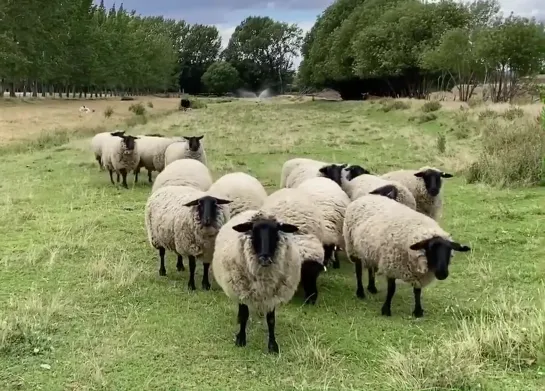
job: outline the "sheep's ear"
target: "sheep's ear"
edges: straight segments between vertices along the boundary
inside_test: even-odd
[[[396,187],[392,185],[385,185],[374,190],[369,193],[370,194],[378,195],[383,196],[389,198],[393,200],[396,200],[398,195],[398,191]]]
[[[323,166],[325,167],[321,167],[319,170],[319,172],[325,175],[326,175],[328,170],[328,166]]]
[[[425,176],[425,172],[421,171],[414,174],[415,177],[419,177],[421,178]]]
[[[197,206],[199,203],[199,199],[198,199],[191,201],[183,205],[184,206],[188,207]]]
[[[244,233],[250,231],[253,227],[253,223],[251,222],[245,222],[247,223],[243,223],[233,226],[232,229],[240,233]]]
[[[452,174],[444,172],[442,172],[441,175],[442,178],[452,178],[453,176]]]
[[[182,136],[185,140],[189,141],[190,139],[190,137],[186,136]]]
[[[294,233],[299,231],[298,227],[294,225],[285,223],[279,223],[278,225],[278,229],[283,232],[288,233]]]
[[[348,165],[349,164],[345,163],[340,165],[341,169],[343,169],[347,167]]]
[[[428,247],[429,241],[432,239],[425,239],[410,246],[410,249],[413,250],[420,250],[425,249]]]
[[[217,204],[219,205],[228,204],[232,202],[231,200],[227,200],[218,198],[215,198]]]
[[[199,140],[203,139],[204,135],[199,136],[195,137],[198,141]]]
[[[471,248],[469,246],[461,245],[460,243],[454,242],[450,242],[450,244],[453,250],[461,252],[466,252],[471,251]]]

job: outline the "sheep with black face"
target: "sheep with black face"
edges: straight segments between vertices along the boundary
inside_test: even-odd
[[[125,131],[118,130],[114,132],[102,132],[95,135],[91,140],[91,147],[95,157],[96,161],[98,162],[99,168],[102,171],[104,168],[102,162],[102,158],[103,150],[106,140],[113,138],[111,137],[116,137],[124,135]]]
[[[442,171],[436,168],[427,167],[422,167],[418,170],[399,170],[383,174],[381,178],[392,180],[400,183],[407,187],[414,197],[416,201],[416,210],[436,220],[440,219],[443,204],[440,192],[442,187],[442,178],[450,178],[454,175]]]
[[[318,177],[326,177],[341,186],[342,174],[343,169],[348,165],[342,164],[328,163],[305,158],[296,158],[288,160],[284,163],[281,171],[280,188],[294,188],[298,186],[307,179]]]
[[[206,153],[201,141],[204,136],[183,136],[184,140],[170,144],[165,151],[165,166],[166,166],[176,160],[181,159],[194,159],[199,161],[206,165],[207,163]]]
[[[166,250],[174,251],[178,256],[177,269],[183,270],[182,256],[188,256],[190,272],[188,287],[192,290],[196,290],[194,277],[196,265],[196,257],[202,260],[204,269],[202,283],[202,288],[206,290],[210,289],[208,273],[213,254],[216,235],[221,228],[229,219],[229,200],[214,197],[202,191],[190,186],[164,186],[152,193],[148,199],[145,209],[145,223],[149,241],[152,247],[159,250],[160,266],[159,275],[166,276],[165,259]]]
[[[291,234],[298,232],[298,226],[278,221],[274,215],[262,211],[248,210],[237,215],[223,226],[217,236],[212,265],[214,277],[227,296],[238,302],[238,321],[240,329],[236,336],[235,345],[246,346],[246,327],[249,317],[250,307],[261,316],[266,315],[268,330],[268,349],[270,353],[278,353],[279,349],[275,336],[275,310],[279,305],[289,302],[296,292],[301,277],[301,259]]]
[[[435,220],[394,200],[397,191],[394,186],[390,185],[379,189],[352,202],[347,208],[343,230],[347,255],[355,265],[357,284],[357,295],[360,299],[365,297],[362,281],[362,271],[364,267],[370,271],[368,289],[369,293],[377,293],[373,271],[383,275],[387,278],[388,288],[386,300],[382,308],[382,315],[391,316],[391,302],[396,290],[396,278],[412,285],[415,303],[413,314],[416,317],[422,317],[424,312],[421,305],[421,290],[433,281],[446,279],[449,274],[449,266],[453,251],[468,252],[470,248],[451,240],[450,234],[443,230]]]
[[[119,134],[116,136],[105,140],[103,147],[102,164],[109,172],[110,179],[112,184],[115,184],[113,180],[113,172],[115,171],[117,175],[117,182],[119,182],[119,176],[122,175],[122,183],[123,187],[128,188],[126,179],[128,173],[137,169],[140,160],[139,151],[137,147],[136,141],[138,137],[123,134]]]
[[[282,222],[291,224],[298,227],[298,231],[295,235],[294,241],[302,259],[301,284],[304,290],[305,298],[305,304],[315,304],[318,296],[317,281],[319,276],[325,269],[324,265],[325,259],[324,249],[322,245],[324,243],[325,225],[322,214],[318,210],[319,206],[312,202],[307,193],[298,188],[283,188],[274,192],[267,197],[259,209],[274,216]]]

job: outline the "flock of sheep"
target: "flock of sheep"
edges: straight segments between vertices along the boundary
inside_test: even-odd
[[[382,309],[382,315],[391,316],[391,304],[396,288],[396,279],[413,285],[415,317],[422,317],[421,290],[435,279],[442,280],[448,278],[450,261],[454,251],[467,252],[470,248],[455,241],[438,224],[442,209],[441,194],[442,179],[453,176],[430,166],[416,170],[400,170],[381,175],[374,175],[359,165],[338,164],[297,157],[286,161],[282,167],[280,189],[269,195],[257,178],[242,172],[229,173],[214,181],[208,168],[201,137],[164,137],[160,135],[129,136],[122,131],[99,133],[92,139],[92,147],[100,167],[108,170],[113,184],[113,172],[123,179],[123,186],[127,187],[126,175],[133,171],[136,183],[141,167],[148,169],[148,180],[152,182],[152,171],[158,171],[145,207],[145,224],[149,242],[159,253],[159,275],[166,276],[165,257],[167,249],[177,254],[177,271],[185,270],[183,258],[187,257],[189,265],[189,289],[195,290],[196,259],[203,262],[202,289],[210,290],[209,269],[211,264],[214,278],[226,295],[238,302],[238,321],[240,329],[236,336],[236,346],[246,346],[246,329],[250,307],[266,319],[269,333],[268,348],[271,353],[279,352],[275,334],[275,308],[290,301],[300,285],[303,289],[306,303],[314,304],[318,296],[317,281],[320,274],[331,264],[335,269],[340,267],[338,253],[343,250],[355,267],[358,298],[365,298],[362,280],[363,267],[368,271],[368,293],[376,294],[375,273],[387,278],[387,296]]]

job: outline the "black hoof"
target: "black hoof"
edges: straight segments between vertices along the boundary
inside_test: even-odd
[[[363,288],[359,289],[358,288],[356,294],[358,298],[363,299],[365,298],[365,294]]]
[[[413,314],[415,318],[419,318],[423,317],[424,313],[424,310],[422,309],[416,310],[416,308],[413,312]]]
[[[315,305],[317,300],[317,295],[313,294],[313,295],[306,297],[305,300],[304,304],[307,305]]]
[[[196,288],[195,283],[190,281],[188,284],[188,289],[193,291],[197,289]]]
[[[381,311],[382,313],[382,315],[387,316],[391,316],[391,309],[383,306]]]
[[[211,286],[212,285],[208,282],[202,282],[202,289],[205,290],[210,290]]]
[[[239,333],[236,336],[235,345],[241,347],[246,346],[246,335],[243,335]]]
[[[159,275],[162,276],[166,276],[166,269],[161,268],[159,271]]]
[[[268,347],[269,353],[276,354],[280,353],[279,352],[279,347],[276,341],[270,341],[268,345]]]
[[[332,264],[333,269],[339,269],[340,267],[340,262],[338,261],[334,261]]]
[[[369,292],[369,293],[374,294],[378,293],[378,291],[375,285],[371,285],[373,286],[368,286],[367,289]]]

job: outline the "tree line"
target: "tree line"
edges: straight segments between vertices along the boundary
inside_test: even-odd
[[[90,0],[0,0],[0,98],[7,89],[13,97],[17,90],[33,96],[57,94],[63,96],[140,94],[182,90],[192,94],[204,92],[224,93],[239,88],[255,89],[272,87],[280,90],[293,81],[292,61],[302,41],[302,32],[297,26],[275,21],[266,17],[248,17],[237,27],[226,49],[222,52],[221,37],[216,27],[159,17],[143,17],[120,6],[106,9],[103,2],[97,5]]]
[[[360,99],[367,94],[377,95],[425,97],[430,91],[449,89],[457,85],[460,100],[468,100],[477,86],[483,83],[488,86],[486,90],[487,98],[496,101],[508,101],[524,87],[528,78],[542,72],[545,64],[545,32],[543,24],[534,20],[513,15],[502,16],[497,0],[479,0],[468,3],[460,3],[453,0],[442,0],[434,3],[415,0],[337,0],[321,14],[305,38],[302,47],[303,60],[299,70],[298,85],[317,88],[327,86],[338,90],[343,98]]]
[[[460,100],[468,100],[478,84],[486,84],[488,97],[496,101],[509,100],[522,89],[529,88],[531,77],[545,69],[545,36],[543,23],[513,15],[501,16],[497,0],[478,0],[464,4],[451,0],[443,0],[432,3],[419,0],[337,0],[318,17],[314,26],[303,39],[301,30],[297,25],[275,21],[268,17],[251,16],[239,23],[223,52],[220,34],[216,27],[159,17],[144,17],[121,7],[106,9],[103,2],[97,5],[90,0],[0,0],[0,98],[6,88],[13,97],[16,90],[44,96],[55,94],[62,96],[138,94],[177,91],[195,94],[206,92],[222,94],[241,88],[255,91],[269,87],[281,93],[292,84],[303,90],[331,87],[339,91],[344,99],[361,99],[365,94],[425,97],[430,91],[450,89],[456,84]],[[296,77],[293,68],[293,60],[300,50],[304,57]]]

